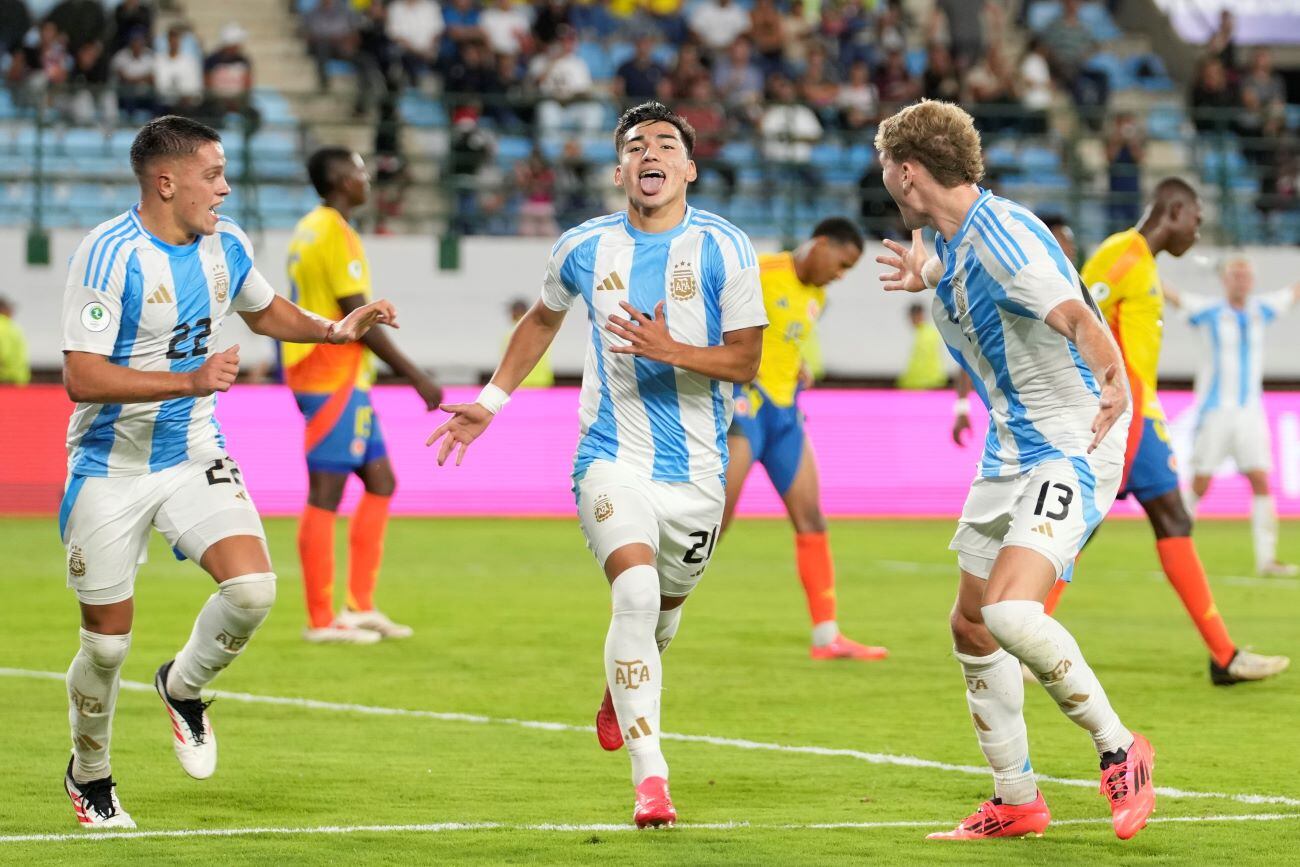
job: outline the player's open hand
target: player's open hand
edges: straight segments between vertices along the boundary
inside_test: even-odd
[[[660,301],[650,317],[626,302],[620,302],[620,306],[629,314],[630,319],[615,315],[609,317],[605,330],[627,341],[627,345],[613,345],[610,352],[621,354],[630,354],[673,365],[679,345],[671,336],[664,312],[664,302]]]
[[[353,342],[360,339],[374,325],[381,324],[397,328],[396,311],[391,302],[382,299],[362,306],[354,310],[334,325],[327,339],[329,343],[338,344]]]
[[[438,427],[426,441],[426,446],[432,446],[441,439],[437,457],[438,466],[443,466],[453,450],[459,447],[456,458],[455,465],[460,465],[470,444],[483,433],[494,418],[494,414],[480,403],[466,403],[464,404],[445,404],[439,407],[445,412],[451,413],[452,417]]]
[[[1112,364],[1103,372],[1099,411],[1090,429],[1095,434],[1087,452],[1092,453],[1104,439],[1117,420],[1121,417],[1128,407],[1129,400],[1128,393],[1119,377],[1118,365]]]
[[[216,392],[227,392],[235,382],[239,368],[239,346],[235,345],[225,350],[211,354],[199,369],[190,372],[191,390],[195,396],[205,397]]]
[[[883,287],[887,291],[898,291],[919,292],[927,288],[922,275],[926,264],[927,256],[921,229],[915,229],[912,233],[912,241],[910,249],[897,242],[889,239],[882,241],[889,252],[876,257],[876,262],[894,270],[878,275]]]
[[[972,429],[969,414],[960,412],[955,415],[951,433],[954,443],[959,446],[965,446],[963,439],[964,434]]]

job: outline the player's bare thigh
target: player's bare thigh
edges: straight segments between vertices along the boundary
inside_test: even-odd
[[[782,498],[796,533],[818,533],[825,532],[827,527],[820,503],[820,492],[819,473],[811,442],[805,437],[798,470],[792,483]]]
[[[632,543],[617,548],[606,559],[604,569],[608,581],[612,585],[618,576],[631,567],[646,565],[656,567],[656,553],[651,546],[641,543]],[[677,596],[661,595],[661,611],[672,610],[682,605],[687,599],[687,595]]]
[[[116,602],[102,605],[95,605],[80,602],[81,626],[89,632],[101,635],[124,635],[131,632],[133,624],[134,604],[133,597]]]
[[[721,532],[725,532],[733,518],[743,486],[753,464],[753,456],[748,438],[743,435],[729,435],[727,441],[730,456],[726,476],[726,496],[721,527]]]
[[[1029,548],[1009,544],[1000,550],[987,580],[962,570],[957,599],[952,612],[950,624],[955,646],[958,652],[974,656],[986,656],[995,652],[1000,647],[984,625],[981,610],[984,606],[1010,600],[1043,601],[1056,581],[1055,566],[1042,553]]]
[[[199,565],[218,583],[243,575],[272,572],[272,568],[268,550],[263,539],[252,535],[234,535],[222,539],[209,546],[203,554]]]

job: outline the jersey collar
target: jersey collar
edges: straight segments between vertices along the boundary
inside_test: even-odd
[[[957,232],[950,241],[946,242],[948,249],[954,249],[959,245],[976,215],[986,203],[992,199],[992,194],[988,189],[979,188],[980,195],[971,206]]]
[[[141,232],[160,250],[172,257],[182,257],[194,254],[198,249],[202,236],[196,237],[194,241],[184,245],[174,245],[166,242],[155,236],[145,227],[139,217],[139,205],[134,205],[131,210],[131,216]]]
[[[643,242],[664,242],[673,240],[682,234],[692,222],[696,210],[688,204],[682,221],[674,227],[665,231],[656,233],[647,232],[633,228],[626,210],[622,212],[624,229],[634,241]]]

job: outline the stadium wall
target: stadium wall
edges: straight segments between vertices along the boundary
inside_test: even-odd
[[[544,239],[465,238],[458,272],[439,272],[435,239],[407,236],[366,237],[376,292],[396,302],[403,327],[399,336],[403,348],[421,364],[438,371],[445,383],[476,383],[480,373],[494,369],[509,326],[504,306],[514,297],[536,298],[552,242]],[[830,289],[829,309],[820,329],[827,372],[845,377],[892,377],[902,369],[912,340],[904,312],[915,296],[879,291],[874,257],[884,249],[873,242],[855,271]],[[26,266],[25,235],[17,230],[0,231],[0,261],[9,262],[0,293],[15,296],[19,303],[18,320],[26,330],[34,367],[59,367],[59,331],[61,300],[68,260],[85,233],[78,231],[55,231],[51,236],[53,266]],[[1214,265],[1225,250],[1200,246],[1182,260],[1161,257],[1162,275],[1183,292],[1214,294],[1219,290]],[[1300,310],[1277,323],[1269,330],[1266,375],[1281,379],[1300,380],[1300,354],[1287,349],[1300,344]],[[1165,376],[1191,377],[1202,354],[1200,337],[1175,316],[1170,318],[1161,370]],[[1296,252],[1283,248],[1251,248],[1246,251],[1256,264],[1261,292],[1296,281]],[[585,315],[569,315],[551,355],[558,372],[581,372],[588,329]],[[267,232],[258,243],[258,267],[283,292],[289,233]],[[221,334],[220,347],[239,342],[244,366],[273,357],[271,341],[251,335],[237,319]],[[776,249],[774,242],[758,242],[759,249]]]
[[[393,512],[404,515],[573,516],[574,506],[569,477],[577,434],[577,389],[567,388],[519,392],[488,435],[470,449],[462,466],[436,467],[435,452],[423,445],[437,421],[409,388],[390,386],[376,388],[374,402],[399,480]],[[825,511],[832,516],[952,517],[959,513],[979,458],[982,434],[958,448],[950,439],[952,397],[948,393],[853,390],[812,390],[801,398],[820,464]],[[218,414],[232,455],[240,462],[250,490],[263,515],[295,515],[305,502],[306,480],[302,448],[303,422],[288,391],[282,386],[239,386],[220,398]],[[60,501],[65,472],[64,436],[71,405],[57,386],[0,389],[0,514],[55,514]],[[1300,393],[1275,393],[1265,396],[1274,444],[1273,484],[1281,515],[1300,518]],[[1227,465],[1202,504],[1203,515],[1240,517],[1249,514],[1249,487]],[[1176,449],[1185,467],[1192,431],[1191,394],[1171,391],[1160,396],[1172,422]],[[755,469],[739,506],[744,515],[783,515],[782,505],[760,469]],[[472,400],[475,389],[449,389],[449,401]],[[1124,500],[1113,514],[1138,515],[1137,505]],[[350,510],[360,490],[354,481],[342,508]],[[983,432],[986,419],[976,406],[973,429]]]

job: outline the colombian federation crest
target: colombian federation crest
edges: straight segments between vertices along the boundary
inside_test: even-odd
[[[217,264],[214,268],[213,273],[213,286],[217,303],[225,303],[229,294],[229,278],[227,270],[225,266],[221,264]]]
[[[670,277],[669,293],[675,301],[690,301],[697,293],[697,285],[692,265],[688,262],[680,262],[675,264]]]

